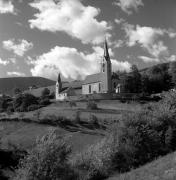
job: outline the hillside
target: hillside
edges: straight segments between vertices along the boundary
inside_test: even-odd
[[[39,77],[13,77],[11,78],[0,78],[0,94],[3,93],[11,95],[13,94],[13,90],[14,88],[18,88],[22,90],[26,90],[31,86],[36,85],[34,86],[41,87],[50,86],[55,84],[55,81],[50,80],[45,78]]]
[[[130,172],[119,175],[115,175],[107,180],[175,180],[176,178],[176,152],[173,153],[169,154],[150,163],[135,170],[133,170]]]

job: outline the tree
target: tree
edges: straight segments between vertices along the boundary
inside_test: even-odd
[[[21,92],[20,88],[14,88],[13,93],[16,95],[20,94],[22,91]]]
[[[21,164],[16,172],[16,176],[14,180],[63,180],[71,180],[78,179],[71,166],[68,161],[68,157],[70,156],[71,152],[71,148],[68,144],[65,138],[62,137],[57,135],[55,131],[52,131],[44,136],[39,140],[37,141],[37,145],[30,151],[28,156],[21,162]]]
[[[141,92],[144,93],[149,93],[150,91],[150,83],[149,76],[147,74],[143,74],[141,77]]]
[[[141,92],[141,75],[136,65],[132,65],[131,70],[131,72],[130,73],[125,75],[124,78],[124,86],[125,92],[130,93],[137,93]]]
[[[15,110],[20,111],[27,111],[27,108],[30,106],[35,104],[36,105],[38,104],[38,100],[37,97],[34,96],[34,95],[26,93],[27,94],[20,94],[14,99],[13,104]]]
[[[176,86],[176,62],[172,62],[171,64],[170,62],[169,71],[170,76],[171,75],[173,86]]]
[[[44,88],[42,92],[42,97],[46,97],[50,95],[50,90],[48,88]]]

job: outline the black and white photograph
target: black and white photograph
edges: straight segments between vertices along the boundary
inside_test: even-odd
[[[0,0],[0,180],[176,180],[176,0]]]

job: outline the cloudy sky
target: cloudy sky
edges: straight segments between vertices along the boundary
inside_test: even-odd
[[[129,70],[132,63],[135,64],[140,68],[151,66],[158,63],[176,61],[176,0],[0,0],[0,77],[25,76],[41,76],[55,80],[59,71],[64,79],[83,79],[86,75],[98,72],[103,53],[103,44],[105,37],[107,38],[114,71],[119,70]]]

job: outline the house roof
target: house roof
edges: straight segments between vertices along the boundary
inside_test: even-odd
[[[62,86],[63,88],[70,87],[77,89],[78,88],[82,88],[82,83],[84,82],[76,80],[71,82],[66,82],[62,84]]]
[[[102,73],[98,73],[96,74],[88,75],[84,81],[83,80],[83,84],[87,84],[99,82],[101,81],[103,74]]]
[[[71,87],[69,87],[67,88],[62,90],[61,93],[61,94],[69,92],[71,90],[75,90]]]

